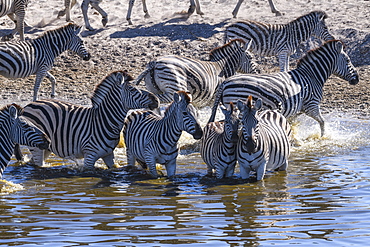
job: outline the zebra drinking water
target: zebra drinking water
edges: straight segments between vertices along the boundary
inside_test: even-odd
[[[48,78],[52,85],[52,91],[51,96],[55,97],[55,83],[56,81],[53,75],[48,72],[52,67],[56,57],[66,50],[70,50],[77,53],[84,60],[90,60],[90,55],[86,49],[80,36],[81,27],[74,24],[69,24],[55,30],[45,32],[42,36],[29,41],[11,42],[4,42],[0,43],[0,75],[9,78],[23,78],[35,74],[36,78],[34,88],[34,92],[33,101],[37,100],[37,96],[40,85],[45,76]]]
[[[21,42],[22,41],[24,41],[24,25],[25,13],[29,0],[0,0],[0,17],[2,17],[6,15],[14,22],[16,26],[14,30],[12,32],[10,36],[11,38],[17,32],[19,33]],[[8,38],[7,36],[6,39]]]
[[[238,101],[237,106],[240,111],[242,128],[237,145],[237,158],[240,169],[240,174],[243,179],[249,179],[251,171],[256,171],[257,180],[263,180],[266,170],[276,171],[279,170],[286,170],[288,166],[288,159],[290,152],[290,145],[291,131],[290,126],[285,117],[276,110],[266,110],[261,112],[257,112],[262,108],[262,102],[259,98],[253,105],[252,100],[252,96],[248,96],[247,102]]]
[[[229,177],[233,176],[236,163],[236,145],[238,141],[238,130],[239,124],[238,115],[233,103],[231,101],[228,109],[221,105],[221,109],[225,117],[225,119],[221,121],[215,121],[211,118],[208,122],[203,131],[203,136],[201,140],[200,152],[203,159],[207,165],[208,175],[212,175],[215,171],[216,178],[220,179],[224,177]]]
[[[212,115],[216,114],[217,107],[220,102],[227,105],[230,101],[236,103],[238,99],[246,100],[250,94],[255,98],[261,98],[264,104],[264,108],[273,109],[281,109],[283,115],[287,118],[294,116],[300,113],[304,113],[316,120],[320,124],[321,136],[325,135],[325,126],[319,105],[323,96],[323,90],[324,84],[331,74],[336,75],[343,79],[348,81],[351,85],[356,85],[359,81],[359,77],[357,72],[344,50],[343,43],[337,40],[333,40],[327,42],[319,48],[310,51],[297,63],[297,68],[288,72],[281,72],[274,74],[250,75],[236,75],[227,79],[220,85],[212,111]]]
[[[278,56],[280,71],[289,71],[289,56],[295,52],[299,44],[307,40],[312,36],[314,36],[326,42],[335,38],[328,32],[328,29],[325,23],[327,16],[324,11],[314,11],[302,16],[287,24],[268,24],[249,20],[236,22],[228,26],[225,31],[225,43],[229,40],[237,38],[241,38],[247,42],[253,41],[249,49],[255,54],[262,56]]]
[[[188,17],[193,14],[195,10],[197,14],[201,15],[205,14],[201,11],[200,7],[199,0],[190,0],[190,6],[187,13],[187,17]],[[131,17],[132,9],[134,5],[135,0],[129,0],[129,5],[127,13],[126,20],[128,21],[129,25],[132,25]],[[146,0],[142,0],[143,9],[145,16],[144,14],[144,18],[150,18],[150,17],[146,4]]]
[[[16,104],[12,104],[4,107],[0,109],[0,173],[0,177],[1,177],[11,158],[14,149],[16,144],[26,145],[36,147],[43,149],[47,149],[50,143],[48,138],[42,131],[35,127],[32,123],[22,116],[23,112],[23,108]]]
[[[24,115],[37,126],[44,131],[51,140],[50,151],[44,151],[44,154],[31,150],[35,154],[33,158],[34,162],[39,166],[43,166],[43,160],[47,158],[51,152],[63,158],[68,158],[75,159],[84,158],[84,169],[92,169],[96,161],[101,158],[110,169],[114,163],[114,156],[113,152],[120,139],[120,135],[127,112],[131,109],[146,108],[152,109],[157,108],[159,104],[158,100],[152,93],[139,89],[127,82],[133,78],[125,72],[117,71],[110,74],[97,86],[91,99],[92,103],[92,107],[87,107],[75,105],[70,103],[53,100],[42,100],[30,103],[24,109]]]
[[[168,177],[174,176],[176,172],[176,159],[178,155],[178,148],[177,144],[183,130],[192,135],[196,139],[201,139],[203,132],[197,119],[197,112],[195,108],[191,103],[191,98],[186,92],[180,91],[173,95],[174,100],[168,107],[165,112],[163,117],[158,115],[151,111],[134,111],[128,115],[125,121],[123,129],[123,134],[126,145],[127,161],[129,166],[134,166],[136,159],[145,169],[148,165],[150,174],[154,177],[158,176],[156,169],[156,163],[165,165]]]
[[[195,105],[200,106],[208,105],[213,99],[216,88],[223,80],[223,79],[235,74],[237,70],[246,73],[251,73],[256,71],[256,66],[252,60],[251,55],[246,51],[250,45],[237,38],[220,47],[213,49],[210,53],[210,61],[204,61],[178,56],[172,55],[160,57],[148,64],[146,69],[139,75],[136,81],[137,85],[144,78],[145,83],[148,90],[156,94],[162,103],[167,103],[172,102],[173,94],[178,91],[190,91]]]

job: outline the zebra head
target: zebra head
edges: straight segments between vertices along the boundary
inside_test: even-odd
[[[233,102],[230,102],[229,107],[227,108],[222,105],[220,107],[225,117],[224,124],[224,134],[225,132],[228,139],[229,137],[230,142],[236,143],[238,140],[238,133],[239,121],[237,112],[234,106]]]
[[[334,69],[333,73],[339,77],[347,81],[352,85],[356,85],[359,81],[359,76],[356,69],[353,65],[349,57],[345,51],[344,50],[343,44],[341,41],[335,40],[333,41],[329,41],[324,45],[331,46],[330,48],[335,54],[332,55],[336,56],[336,62],[333,69]]]
[[[313,36],[325,41],[333,40],[334,38],[329,32],[327,27],[325,23],[325,19],[327,18],[327,14],[325,12],[321,11],[315,11],[311,13],[311,14],[315,16],[315,20],[316,24],[315,28],[313,32]]]
[[[26,117],[21,116],[23,109],[19,106],[13,103],[9,108],[9,114],[12,124],[11,129],[11,133],[10,138],[13,143],[17,143],[23,145],[40,148],[41,149],[45,149],[49,148],[50,140],[44,133],[33,124],[25,118]]]
[[[125,105],[124,104],[124,109],[130,110],[131,109],[135,109],[148,108],[151,110],[158,108],[159,104],[160,103],[158,98],[152,93],[148,91],[140,89],[136,86],[135,85],[130,83],[133,79],[127,72],[128,71],[122,71],[120,72],[116,72],[116,75],[121,78],[119,80],[123,81],[122,86],[122,101]]]
[[[203,135],[203,131],[198,121],[198,114],[195,108],[191,103],[191,95],[183,91],[180,91],[174,94],[174,100],[173,104],[176,104],[177,114],[177,122],[180,127],[181,125],[181,129],[187,132],[192,135],[193,135],[194,139],[200,139]]]
[[[237,105],[240,111],[242,127],[241,134],[241,138],[245,139],[246,147],[246,152],[250,154],[257,152],[257,144],[259,133],[259,122],[256,116],[257,111],[261,110],[262,104],[262,100],[260,99],[257,100],[253,106],[252,101],[252,96],[249,96],[246,103],[245,103],[238,99]]]
[[[253,41],[254,40],[251,40],[247,43],[243,43],[245,44],[241,47],[244,51],[241,55],[239,62],[239,67],[237,71],[243,73],[257,73],[260,71],[257,69],[257,65],[254,60],[252,53],[248,51],[250,48]]]
[[[71,23],[66,26],[66,29],[71,29],[70,32],[70,36],[71,34],[70,40],[67,45],[67,49],[74,52],[83,59],[83,60],[88,61],[91,57],[90,53],[89,53],[84,45],[84,43],[80,34],[82,29],[82,26],[79,26]]]

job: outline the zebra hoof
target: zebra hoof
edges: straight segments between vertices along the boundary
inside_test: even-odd
[[[95,29],[90,26],[86,26],[86,29],[89,31],[95,31]]]
[[[51,94],[51,98],[55,98],[56,96],[56,94]]]
[[[108,17],[103,17],[102,20],[102,24],[104,28],[108,22]]]

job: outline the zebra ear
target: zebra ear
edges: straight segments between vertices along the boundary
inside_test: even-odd
[[[82,30],[82,26],[78,25],[75,25],[74,31],[76,35],[79,35],[80,34]]]
[[[253,39],[251,39],[248,41],[249,42],[244,45],[244,50],[247,51],[249,50],[253,41]]]
[[[255,103],[254,107],[256,111],[260,110],[262,107],[262,100],[261,99],[257,99]]]
[[[243,111],[245,108],[245,104],[240,100],[237,101],[237,106],[240,111]]]
[[[337,49],[338,53],[341,53],[343,51],[344,47],[342,42],[340,41],[336,41],[335,44],[335,48]]]
[[[18,117],[18,113],[16,107],[12,105],[9,107],[9,112],[11,120],[12,119],[16,119]]]
[[[180,100],[180,96],[176,91],[174,94],[174,102],[178,103]]]

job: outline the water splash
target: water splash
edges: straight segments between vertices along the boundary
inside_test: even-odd
[[[13,182],[1,179],[0,182],[0,195],[4,195],[16,192],[17,191],[24,190],[24,187],[20,184],[13,183]]]

